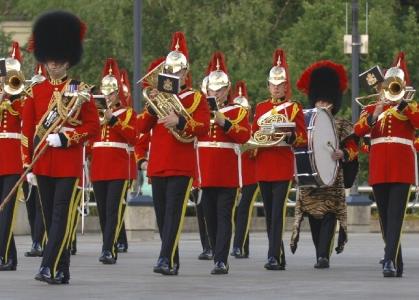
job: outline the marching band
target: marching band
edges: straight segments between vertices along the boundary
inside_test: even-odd
[[[22,57],[18,43],[14,42],[5,62],[5,73],[0,72],[0,200],[0,272],[17,270],[17,252],[13,234],[13,223],[18,191],[23,190],[31,227],[32,248],[24,256],[43,257],[35,279],[50,284],[68,284],[70,279],[70,253],[75,254],[76,229],[79,217],[86,209],[85,189],[90,182],[95,197],[102,235],[102,247],[99,261],[105,264],[116,264],[119,252],[126,252],[128,247],[124,221],[127,192],[140,170],[145,171],[152,188],[153,203],[162,245],[153,272],[165,275],[179,275],[179,242],[188,201],[192,195],[195,200],[203,249],[198,259],[213,260],[212,275],[228,274],[230,243],[234,234],[231,257],[249,258],[249,233],[253,207],[257,197],[261,196],[265,213],[268,248],[264,269],[276,271],[286,269],[284,235],[288,195],[294,181],[297,188],[294,226],[290,245],[292,254],[296,252],[303,218],[308,218],[316,255],[315,269],[329,268],[335,233],[339,232],[336,253],[341,253],[348,240],[345,188],[351,187],[358,165],[358,151],[369,152],[369,180],[377,206],[385,248],[382,271],[384,277],[402,277],[404,268],[401,247],[401,232],[412,185],[418,185],[416,147],[418,139],[415,134],[419,126],[419,111],[414,100],[404,53],[399,53],[389,70],[376,69],[359,77],[377,90],[372,103],[365,105],[356,125],[337,116],[347,84],[346,69],[341,65],[329,60],[313,63],[302,73],[296,87],[308,97],[309,106],[304,110],[302,104],[292,99],[292,84],[285,53],[280,47],[274,51],[272,64],[267,75],[267,99],[256,104],[253,118],[245,80],[232,84],[224,54],[219,51],[213,53],[199,91],[192,88],[189,51],[183,32],[174,32],[167,56],[152,60],[145,76],[139,82],[143,90],[144,110],[137,115],[133,108],[127,71],[120,71],[116,59],[108,57],[103,69],[99,95],[93,95],[92,85],[68,77],[67,70],[78,64],[82,56],[86,25],[75,15],[60,10],[42,14],[34,24],[29,47],[38,62],[34,75],[27,86],[21,69]]]

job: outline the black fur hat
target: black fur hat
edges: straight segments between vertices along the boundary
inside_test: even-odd
[[[70,67],[76,65],[80,60],[83,52],[82,41],[86,30],[86,26],[78,17],[71,13],[64,11],[51,11],[40,15],[34,24],[29,49],[34,51],[34,55],[37,60],[42,63],[49,61],[69,62]]]
[[[340,109],[342,100],[342,96],[347,87],[347,79],[346,72],[343,66],[330,61],[321,61],[312,65],[305,70],[297,83],[297,87],[302,91],[308,95],[310,106],[315,108],[315,105],[318,100],[322,100],[333,104],[332,114],[335,115]]]

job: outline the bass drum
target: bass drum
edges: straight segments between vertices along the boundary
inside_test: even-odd
[[[338,167],[338,161],[332,160],[332,152],[338,148],[339,143],[334,120],[332,116],[327,110],[318,108],[304,110],[305,122],[307,128],[308,140],[308,144],[306,148],[295,148],[295,154],[297,169],[297,181],[299,186],[319,187],[330,186],[334,184],[337,175]]]

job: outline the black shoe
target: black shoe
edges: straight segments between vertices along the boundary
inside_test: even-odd
[[[249,257],[249,254],[247,253],[242,253],[241,249],[236,247],[235,246],[230,254],[232,256],[233,256],[238,259],[247,258]]]
[[[383,265],[383,276],[386,277],[396,277],[397,275],[397,273],[393,263],[391,260],[387,260],[389,261],[385,261]]]
[[[314,268],[321,269],[325,269],[330,267],[329,262],[329,260],[328,259],[323,257],[319,257],[316,264],[315,263]]]
[[[40,268],[39,272],[35,275],[35,280],[41,281],[44,282],[48,282],[49,279],[50,281],[52,277],[51,274],[50,269],[47,267],[40,267]]]
[[[265,269],[270,270],[285,270],[285,265],[281,264],[279,264],[277,259],[274,257],[269,257],[268,260],[268,262],[264,265]]]
[[[128,248],[126,244],[121,243],[117,243],[116,248],[118,253],[126,253]]]
[[[36,242],[35,241],[32,245],[31,250],[27,252],[24,253],[25,257],[42,257],[43,253],[42,247],[40,243]]]
[[[170,267],[168,263],[163,263],[161,267],[161,274],[164,275],[178,275],[178,272],[179,268],[177,264],[174,264],[173,267]]]
[[[229,269],[229,265],[227,263],[227,265],[223,262],[216,262],[212,271],[211,272],[212,275],[217,275],[228,274]]]
[[[379,260],[379,264],[383,265],[384,263],[384,258],[382,258]]]
[[[0,271],[15,271],[16,269],[16,263],[11,259],[8,260],[8,262],[4,263],[2,258],[0,258]]]
[[[240,248],[236,247],[233,247],[232,252],[231,251],[230,256],[232,256],[236,257],[236,256],[241,254],[241,252]]]
[[[198,257],[199,260],[212,260],[213,258],[213,251],[211,249],[207,249],[203,251]]]
[[[101,256],[99,257],[99,261],[103,263],[104,264],[115,264],[116,262],[116,258],[112,256],[111,252],[106,250],[104,251],[103,251]]]
[[[162,266],[164,262],[164,258],[162,258],[160,257],[157,262],[155,266],[153,266],[153,272],[156,273],[160,273],[161,275],[162,271]]]

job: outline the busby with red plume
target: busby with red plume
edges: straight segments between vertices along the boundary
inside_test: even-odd
[[[18,60],[21,64],[23,60],[21,53],[19,45],[19,43],[15,41],[12,42],[12,47],[10,52],[9,57]]]
[[[235,88],[233,96],[233,103],[238,104],[242,106],[247,109],[250,109],[249,99],[248,96],[247,89],[245,81],[241,80],[236,82]]]
[[[345,68],[341,65],[329,60],[323,60],[315,63],[309,66],[302,74],[297,83],[297,88],[308,96],[311,107],[315,107],[316,102],[320,100],[333,104],[332,114],[335,115],[340,109],[343,94],[348,86],[348,81]]]
[[[274,85],[278,85],[285,82],[286,86],[286,93],[285,98],[288,99],[291,97],[291,86],[290,81],[289,70],[286,59],[285,52],[280,47],[274,51],[273,56],[272,68],[271,68],[269,73],[268,82]]]
[[[109,95],[115,92],[121,91],[122,89],[121,81],[121,77],[118,65],[116,60],[112,58],[107,58],[102,73],[101,87],[100,88],[103,95]],[[121,99],[123,98],[122,96]]]
[[[76,65],[80,61],[83,51],[82,43],[86,30],[86,26],[78,17],[71,13],[57,10],[59,11],[51,11],[43,14],[36,20],[34,24],[31,38],[29,42],[28,50],[33,51],[35,57],[38,62],[45,63],[48,61],[64,62],[68,62],[70,67]]]
[[[409,74],[405,57],[405,53],[402,51],[400,51],[393,62],[392,67],[397,67],[401,69],[404,73],[404,79],[407,85],[409,86],[411,83]]]
[[[122,98],[124,98],[124,103],[125,101],[126,105],[131,107],[132,105],[131,86],[127,70],[126,69],[122,69],[124,70],[121,70],[121,79],[122,91],[122,95],[119,96]]]
[[[189,54],[188,50],[185,36],[183,32],[175,32],[172,37],[171,48],[170,46],[171,51],[165,58],[164,68],[167,72],[175,74],[183,69],[189,69],[189,64],[188,62],[189,58]]]
[[[207,69],[208,80],[207,85],[208,89],[215,91],[219,91],[218,90],[224,87],[230,87],[231,83],[229,78],[224,54],[220,50],[213,53]]]

